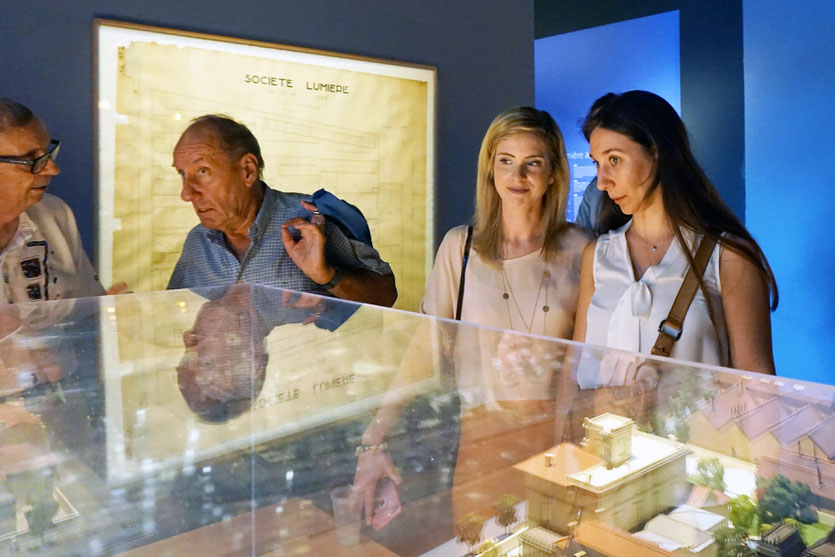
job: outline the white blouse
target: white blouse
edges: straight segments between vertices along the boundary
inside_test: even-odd
[[[631,220],[622,227],[603,235],[597,241],[593,263],[594,291],[587,314],[586,342],[635,352],[650,353],[657,337],[659,325],[667,316],[689,268],[687,260],[678,241],[674,239],[661,261],[647,269],[643,277],[635,278],[625,234],[631,225]],[[681,337],[673,346],[671,358],[722,366],[729,365],[729,346],[722,301],[719,268],[720,245],[716,244],[703,277],[718,329],[713,328],[704,294],[698,289],[685,318]],[[693,250],[697,244],[697,235],[685,231],[684,237]]]

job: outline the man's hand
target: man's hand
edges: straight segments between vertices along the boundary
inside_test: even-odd
[[[325,255],[325,235],[320,227],[300,217],[295,217],[282,224],[282,241],[289,256],[301,271],[312,280],[319,284],[326,284],[332,279],[336,270],[326,262]],[[298,241],[294,240],[290,231],[291,227],[299,231],[301,237]],[[302,201],[302,206],[309,211],[317,210],[315,205]]]
[[[323,285],[331,281],[336,273],[336,269],[328,263],[325,257],[325,236],[321,226],[296,216],[282,224],[282,241],[287,252],[291,259],[306,276],[318,284]],[[398,297],[393,274],[380,275],[368,270],[343,269],[344,274],[335,287],[329,290],[329,295],[362,303],[368,303],[391,307]],[[302,236],[298,241],[294,240],[290,231],[291,227],[297,229]],[[312,212],[318,210],[314,204],[302,201],[302,206]]]

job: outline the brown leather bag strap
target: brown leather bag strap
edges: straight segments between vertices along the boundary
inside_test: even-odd
[[[697,278],[703,275],[716,244],[715,240],[703,236],[694,258],[694,264],[688,271],[666,319],[662,320],[658,328],[659,334],[653,347],[651,353],[660,356],[670,356],[674,344],[681,336],[684,319],[695,295],[699,282]]]
[[[454,319],[460,321],[462,312],[464,291],[465,286],[466,270],[469,258],[472,241],[473,228],[472,226],[468,226],[463,255],[461,272],[459,282],[457,301],[455,315]]]

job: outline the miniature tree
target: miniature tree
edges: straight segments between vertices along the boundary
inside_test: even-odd
[[[716,531],[713,536],[716,542],[718,547],[717,557],[748,557],[756,555],[747,547],[747,535],[741,528],[734,528],[724,527]]]
[[[677,394],[668,399],[667,406],[668,412],[678,421],[683,421],[687,419],[694,408],[693,401],[693,391],[686,387],[682,387]]]
[[[714,457],[712,458],[699,460],[697,466],[698,475],[696,479],[698,483],[712,489],[724,492],[726,488],[724,477],[724,467],[718,458]]]
[[[665,416],[660,412],[656,411],[651,414],[650,418],[651,428],[653,433],[658,436],[666,438],[668,434],[666,420]]]
[[[810,487],[806,484],[795,480],[792,485],[797,509],[795,517],[801,522],[807,524],[815,524],[818,520],[818,514],[811,508],[813,497]]]
[[[743,529],[747,532],[751,530],[757,515],[757,505],[748,495],[741,495],[731,500],[728,504],[729,517],[735,528]]]
[[[481,539],[481,534],[485,520],[482,516],[474,512],[469,512],[460,519],[456,524],[457,539],[460,543],[464,543],[469,547],[471,552]]]
[[[689,424],[683,419],[676,418],[674,422],[675,424],[675,435],[677,440],[682,443],[685,443],[689,440],[690,430]]]
[[[488,539],[480,544],[478,548],[475,553],[480,557],[499,557],[498,544],[497,540]]]
[[[715,402],[717,394],[716,391],[708,391],[703,394],[703,399],[711,404],[711,409],[714,410],[715,408]]]
[[[496,520],[498,524],[505,528],[505,535],[509,534],[509,528],[518,520],[515,505],[520,501],[514,494],[505,494],[495,501],[493,506],[497,514]]]
[[[52,518],[57,514],[59,507],[53,496],[55,473],[54,469],[49,467],[40,469],[32,469],[7,476],[7,485],[19,503],[28,503],[32,508],[24,513],[31,535],[38,537],[42,544],[46,533],[53,525]]]
[[[763,523],[775,523],[787,518],[794,518],[806,523],[813,523],[817,521],[817,515],[811,508],[812,493],[808,485],[798,482],[793,482],[781,474],[779,474],[770,480],[758,479],[758,486],[766,490],[758,503],[758,513]]]
[[[791,482],[784,476],[778,474],[772,481],[768,483],[763,496],[759,499],[758,506],[758,513],[762,522],[771,524],[779,522],[786,517],[793,516],[795,511],[793,503],[793,497],[791,493]]]

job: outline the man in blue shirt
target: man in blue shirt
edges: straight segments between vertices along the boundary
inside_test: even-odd
[[[603,199],[604,193],[597,188],[597,177],[595,176],[589,183],[586,188],[580,205],[576,213],[574,223],[594,231],[598,223],[599,215]]]
[[[241,282],[266,285],[386,306],[392,306],[397,296],[394,277],[390,268],[370,245],[350,237],[333,221],[311,222],[309,215],[318,213],[308,195],[279,192],[268,187],[261,179],[264,163],[257,140],[246,127],[225,116],[207,115],[195,119],[182,135],[174,149],[173,165],[182,178],[181,198],[192,204],[201,223],[190,231],[168,285],[168,289],[221,286]]]

